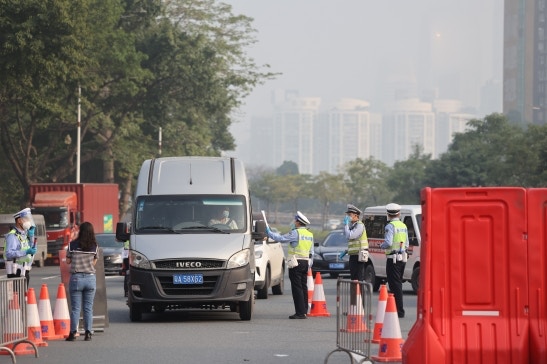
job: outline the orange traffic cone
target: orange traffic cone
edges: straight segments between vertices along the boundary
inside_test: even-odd
[[[350,305],[347,315],[347,320],[346,327],[339,330],[342,332],[366,332],[366,324],[364,315],[364,311],[362,303],[363,302],[361,297],[360,288],[358,281],[351,282],[355,287],[355,300]]]
[[[29,341],[33,342],[36,346],[40,346],[44,347],[49,345],[42,339],[41,327],[35,293],[34,288],[29,288],[27,292],[27,319],[28,337]]]
[[[57,297],[53,314],[53,319],[55,331],[56,335],[61,335],[65,338],[69,336],[70,330],[70,315],[69,313],[65,287],[63,283],[60,283],[58,287]]]
[[[53,320],[51,306],[50,302],[48,289],[46,284],[42,284],[38,306],[41,326],[42,338],[46,340],[58,340],[63,339],[63,335],[56,335]]]
[[[308,311],[311,307],[313,297],[314,287],[314,283],[311,266],[308,270],[307,277],[308,298]]]
[[[402,362],[402,348],[404,341],[401,336],[401,332],[397,314],[397,310],[395,300],[393,294],[388,294],[388,298],[386,308],[382,333],[379,345],[379,352],[378,356],[372,356],[372,359],[377,362],[392,362],[397,361]]]
[[[307,316],[330,316],[330,314],[327,310],[326,303],[321,276],[319,272],[317,272],[315,281],[314,286],[314,290],[312,303],[311,307],[310,312]]]
[[[373,343],[378,343],[380,342],[383,324],[388,295],[387,287],[384,283],[380,287],[379,295],[379,299],[376,312],[376,318],[374,328],[373,337],[371,341]]]

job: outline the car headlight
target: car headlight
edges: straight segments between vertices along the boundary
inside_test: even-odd
[[[255,259],[260,259],[263,255],[263,251],[255,251]]]
[[[245,249],[235,254],[228,260],[227,267],[229,269],[231,269],[245,266],[245,265],[249,264],[250,260],[250,251],[249,249]]]
[[[319,254],[314,254],[313,259],[314,260],[318,260],[316,261],[323,260],[324,260],[322,256]]]
[[[151,264],[147,257],[140,253],[136,251],[132,250],[130,250],[129,255],[130,265],[137,268],[146,269],[151,269]]]

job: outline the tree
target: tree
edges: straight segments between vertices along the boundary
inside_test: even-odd
[[[526,147],[526,142],[523,131],[519,126],[509,123],[505,116],[498,114],[487,115],[484,120],[472,120],[468,123],[470,130],[465,133],[457,133],[448,149],[437,161],[433,161],[426,170],[426,184],[435,187],[506,186],[525,186],[525,176],[530,168],[529,161],[533,160],[532,154],[536,152]]]
[[[142,160],[156,156],[156,137],[161,126],[164,134],[162,155],[220,155],[221,151],[233,149],[235,140],[228,130],[231,122],[231,114],[255,85],[275,75],[263,71],[244,51],[254,40],[249,18],[232,14],[231,7],[208,0],[182,0],[159,2],[152,0],[84,0],[77,2],[66,0],[23,0],[4,2],[0,9],[0,139],[4,153],[24,191],[28,191],[28,184],[35,181],[70,182],[75,174],[77,146],[76,123],[76,106],[78,102],[78,89],[81,88],[81,154],[82,176],[97,179],[90,182],[113,181],[121,184],[126,206],[129,202],[131,187]]]
[[[344,202],[348,194],[348,190],[347,186],[344,182],[344,175],[342,174],[333,175],[326,172],[320,172],[313,180],[312,190],[313,192],[312,196],[321,201],[322,209],[322,224],[325,224],[329,216],[331,203],[338,202]]]
[[[282,165],[277,168],[276,173],[279,175],[284,176],[291,175],[295,175],[299,174],[299,170],[298,166],[295,162],[291,161],[284,161]]]
[[[346,175],[346,184],[349,191],[349,201],[360,208],[368,206],[373,206],[387,203],[392,200],[394,192],[389,190],[387,184],[387,180],[389,173],[389,167],[382,162],[371,157],[366,160],[359,158],[347,163],[343,168]]]

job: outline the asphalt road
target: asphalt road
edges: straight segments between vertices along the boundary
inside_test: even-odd
[[[289,320],[288,316],[294,313],[288,277],[285,282],[285,294],[280,296],[270,295],[267,300],[256,300],[252,321],[240,321],[237,313],[227,311],[167,311],[162,314],[153,313],[144,315],[141,323],[130,322],[122,287],[123,277],[111,276],[106,278],[107,301],[109,324],[102,332],[96,332],[91,342],[85,342],[81,336],[76,342],[48,341],[48,347],[40,347],[38,360],[31,355],[17,356],[17,364],[35,363],[53,364],[64,363],[256,363],[323,363],[327,355],[337,347],[336,308],[336,280],[323,275],[323,288],[330,317],[311,317],[306,320]],[[47,284],[52,308],[55,304],[57,288],[61,281],[59,267],[49,266],[42,268],[33,268],[30,285],[39,294],[42,284]],[[404,284],[406,317],[398,322],[405,340],[416,318],[416,298],[409,284]],[[349,363],[347,354],[337,352],[329,357],[329,363]],[[371,313],[374,320],[378,297],[376,292],[372,299]],[[378,344],[371,344],[371,355],[378,355]],[[9,356],[0,356],[0,363],[10,363]]]

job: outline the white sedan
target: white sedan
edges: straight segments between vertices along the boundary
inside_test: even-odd
[[[281,243],[272,240],[266,237],[264,240],[259,240],[255,241],[255,260],[256,264],[255,277],[255,290],[257,290],[257,299],[267,299],[270,286],[274,295],[282,295],[284,288],[285,262],[285,255]]]

